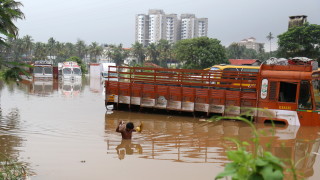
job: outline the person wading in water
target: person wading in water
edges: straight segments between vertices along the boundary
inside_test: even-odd
[[[129,122],[126,124],[122,121],[121,120],[116,130],[116,132],[117,132],[121,133],[122,137],[122,139],[131,139],[132,137],[132,132],[133,132],[137,131],[134,128],[134,124],[131,122]]]

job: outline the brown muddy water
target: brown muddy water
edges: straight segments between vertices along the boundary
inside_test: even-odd
[[[243,123],[235,121],[223,121],[212,123],[204,122],[202,118],[186,117],[177,116],[173,114],[157,114],[121,111],[106,112],[104,104],[103,86],[98,79],[84,79],[81,83],[55,82],[42,82],[26,83],[18,85],[1,83],[0,90],[1,115],[0,120],[0,153],[25,164],[30,174],[30,179],[43,180],[85,180],[92,179],[96,180],[113,179],[151,179],[155,180],[174,179],[192,180],[197,179],[205,180],[214,179],[215,175],[223,170],[224,163],[228,162],[225,153],[231,147],[236,147],[224,138],[230,137],[246,141],[252,137],[252,130]],[[319,158],[320,132],[318,127],[302,127],[290,126],[276,128],[275,136],[265,135],[261,137],[262,144],[271,143],[270,151],[279,157],[290,159],[297,163],[296,168],[306,179],[320,179],[320,162]],[[114,131],[121,120],[130,121],[137,125],[144,123],[143,131],[139,133],[134,133],[132,141],[122,141],[120,135]],[[263,125],[257,125],[258,129],[267,132],[270,128]]]

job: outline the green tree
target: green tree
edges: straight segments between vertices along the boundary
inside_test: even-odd
[[[146,53],[146,54],[151,61],[152,62],[155,64],[159,65],[159,60],[158,62],[159,54],[159,53],[157,49],[157,45],[155,43],[151,43],[147,46]]]
[[[86,58],[85,57],[86,51],[86,45],[84,41],[82,40],[77,40],[77,43],[75,45],[76,51],[76,55],[82,59]]]
[[[240,45],[236,43],[232,43],[226,50],[227,50],[227,55],[229,59],[243,59],[245,55],[246,47],[244,45]]]
[[[226,55],[225,48],[221,45],[219,40],[206,37],[200,37],[198,38],[182,40],[176,43],[174,50],[176,59],[181,61],[183,63],[183,67],[185,68],[192,69],[203,69],[207,67],[209,67],[215,64],[225,63],[226,61]]]
[[[56,41],[55,48],[56,53],[56,57],[55,61],[56,63],[65,61],[66,59],[70,57],[71,56],[67,56],[67,50],[64,43],[58,42],[60,41]]]
[[[115,62],[117,66],[119,66],[123,64],[125,59],[128,57],[129,53],[129,51],[123,48],[122,45],[122,44],[117,45],[119,46],[113,45],[108,46],[110,47],[109,51],[107,52],[107,56]]]
[[[54,57],[56,54],[55,55],[56,51],[56,40],[52,37],[48,39],[47,48],[50,58],[51,60],[53,55]]]
[[[82,59],[76,56],[73,56],[69,58],[65,61],[70,61],[77,62],[77,63],[81,68],[82,74],[88,73],[87,72],[86,66]]]
[[[157,50],[159,54],[160,66],[165,67],[167,67],[167,62],[171,56],[172,46],[168,40],[161,39],[157,44]]]
[[[36,42],[38,43],[35,43],[33,53],[35,61],[36,60],[45,60],[47,55],[47,53],[46,44],[40,42]]]
[[[271,50],[271,43],[273,38],[274,40],[274,37],[272,33],[270,31],[269,33],[266,37],[270,43],[270,55],[272,51]]]
[[[146,54],[145,56],[146,51],[141,43],[137,42],[134,42],[136,43],[132,45],[132,52],[133,56],[137,58],[138,64],[142,65],[144,63],[145,59]]]
[[[24,36],[22,39],[23,43],[23,47],[24,53],[26,57],[27,60],[31,61],[32,59],[32,55],[33,41],[32,37],[28,35]]]
[[[13,0],[3,0],[1,1],[0,2],[0,44],[5,44],[6,37],[17,37],[18,33],[18,29],[14,23],[12,22],[18,19],[24,19],[24,15],[20,9],[18,8],[21,6],[23,6],[21,2],[17,2]]]
[[[291,28],[286,32],[278,36],[278,43],[279,47],[278,51],[280,56],[288,58],[291,57],[298,57],[319,58],[320,54],[320,25],[314,24],[305,23],[303,26],[298,26]]]
[[[66,58],[67,56],[68,58],[72,56],[75,56],[76,55],[75,46],[75,45],[69,42],[65,43]]]
[[[97,42],[92,42],[91,46],[90,44],[88,49],[90,54],[90,58],[91,62],[97,62],[98,58],[99,55],[100,57],[103,51],[102,45],[101,47]]]
[[[16,38],[18,35],[18,29],[16,25],[14,23],[15,20],[20,19],[24,19],[24,15],[20,9],[18,8],[23,5],[22,4],[22,3],[14,1],[15,0],[4,0],[0,1],[0,45],[3,46],[8,46],[5,41],[11,38]],[[4,73],[5,80],[6,79],[21,79],[20,77],[20,73],[27,74],[25,70],[22,67],[26,65],[24,64],[13,62],[8,62],[1,58],[0,61],[0,67],[1,69],[3,65],[7,68]],[[13,59],[13,61],[17,61],[17,59]]]
[[[268,55],[265,53],[264,48],[262,44],[259,44],[258,53],[257,51],[253,49],[249,49],[244,46],[245,45],[240,45],[236,43],[232,43],[229,47],[226,48],[227,56],[228,59],[257,59],[264,60],[268,58]]]

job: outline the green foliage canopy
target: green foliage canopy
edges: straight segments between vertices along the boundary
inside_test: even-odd
[[[67,59],[67,61],[70,61],[77,62],[78,64],[81,68],[82,74],[88,73],[87,72],[86,65],[85,65],[81,59],[82,58],[80,58],[76,56],[73,56]]]
[[[226,55],[225,48],[221,45],[219,40],[206,37],[198,37],[200,38],[188,39],[182,40],[178,42],[177,43],[174,48],[174,52],[176,59],[181,61],[183,64],[183,68],[192,69],[203,69],[211,66],[217,64],[225,63],[226,61]]]
[[[279,56],[282,56],[287,58],[292,57],[302,57],[315,58],[319,58],[320,54],[320,25],[306,23],[302,26],[298,26],[291,28],[286,32],[278,36],[279,54]]]
[[[123,64],[125,59],[129,56],[129,51],[123,48],[122,45],[122,44],[117,45],[119,46],[113,45],[109,45],[110,49],[107,53],[107,56],[115,62],[117,66],[119,66]]]
[[[0,35],[4,35],[2,36],[0,36],[0,44],[5,44],[5,41],[4,43],[5,38],[3,37],[16,37],[18,34],[18,29],[14,23],[12,22],[15,20],[20,19],[24,19],[24,15],[19,8],[21,5],[22,7],[22,3],[14,1],[15,0],[3,0],[1,1],[0,2]]]
[[[135,42],[135,44],[132,44],[132,50],[131,48],[132,54],[136,59],[137,57],[138,63],[138,64],[142,65],[144,63],[145,59],[146,53],[145,54],[146,51],[142,44],[138,42]]]

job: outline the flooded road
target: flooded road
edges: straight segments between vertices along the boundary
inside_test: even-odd
[[[228,162],[225,153],[229,147],[236,146],[224,138],[230,137],[245,141],[252,137],[252,130],[243,123],[235,121],[223,121],[212,123],[205,122],[198,118],[177,116],[170,114],[158,114],[118,111],[114,111],[107,114],[104,105],[103,86],[99,79],[85,79],[80,83],[62,82],[39,82],[9,85],[1,83],[0,90],[1,117],[0,122],[0,153],[24,163],[31,174],[31,179],[43,180],[72,179],[82,180],[93,179],[97,180],[108,179],[148,179],[161,180],[166,179],[205,180],[214,179],[215,175],[223,170],[224,163]],[[319,179],[320,173],[315,170],[320,168],[319,151],[320,140],[319,127],[303,127],[290,126],[277,128],[274,137],[267,135],[260,137],[263,144],[271,143],[270,151],[279,157],[291,159],[296,162],[300,162],[296,166],[298,171],[309,179]],[[142,121],[144,125],[142,133],[134,133],[132,141],[122,141],[120,134],[114,131],[121,120],[139,125]],[[257,125],[258,129],[268,132],[269,126]]]

